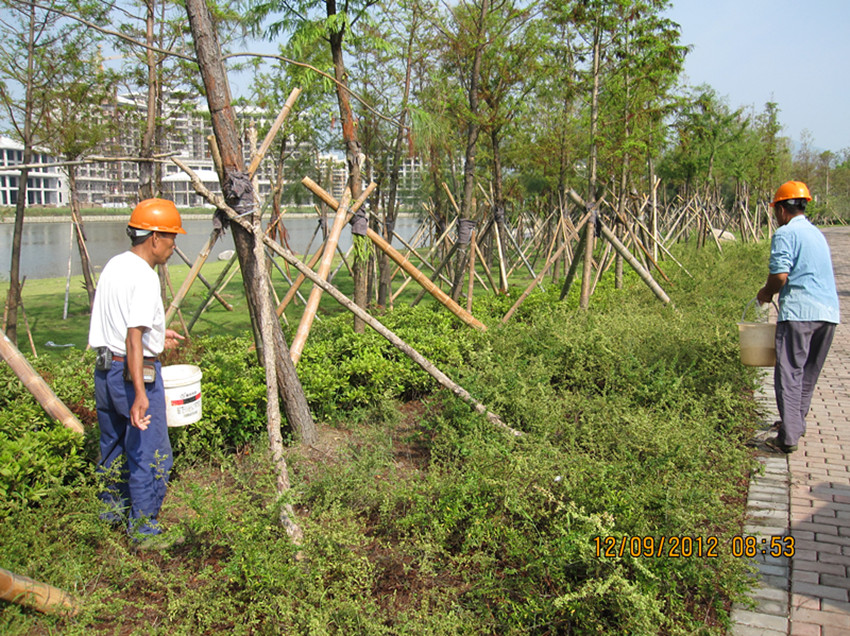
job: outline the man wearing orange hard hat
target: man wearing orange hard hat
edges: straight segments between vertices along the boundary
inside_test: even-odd
[[[756,295],[760,303],[768,303],[779,293],[779,312],[776,331],[776,365],[774,371],[774,387],[780,419],[777,436],[766,440],[767,447],[779,452],[788,453],[796,451],[799,438],[806,433],[806,420],[815,386],[832,342],[836,326],[839,322],[839,305],[829,247],[824,236],[805,216],[806,203],[812,198],[806,185],[798,181],[789,181],[779,187],[771,204],[779,227],[772,238],[767,284]]]
[[[165,348],[175,347],[184,336],[166,328],[160,283],[154,266],[166,263],[174,250],[176,234],[185,234],[179,212],[173,202],[155,198],[141,201],[133,210],[126,231],[132,243],[129,250],[110,259],[104,268],[99,280],[92,309],[89,343],[97,352],[95,386],[101,456],[98,469],[104,480],[104,488],[100,496],[106,507],[100,517],[117,525],[125,525],[136,547],[166,547],[158,516],[173,460],[166,422],[164,389],[158,357]]]

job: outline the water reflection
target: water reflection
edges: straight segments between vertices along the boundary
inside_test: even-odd
[[[30,279],[58,277],[65,277],[70,253],[73,275],[81,274],[80,260],[77,246],[70,223],[26,222],[22,233],[21,275]],[[128,248],[129,241],[125,233],[126,220],[89,222],[85,224],[88,251],[96,272],[114,255]],[[177,245],[190,259],[194,259],[208,239],[212,229],[212,220],[189,219],[183,222],[188,235],[178,237]],[[291,249],[302,255],[307,248],[318,224],[316,218],[293,217],[285,219]],[[8,282],[13,231],[13,223],[0,224],[0,279]],[[396,232],[407,241],[419,227],[419,220],[407,217],[397,220]],[[233,235],[229,232],[213,246],[210,258],[214,258],[223,251],[233,249]],[[351,244],[350,228],[345,228],[340,239],[340,247],[346,251]],[[315,251],[321,243],[320,231],[312,243],[311,251]],[[176,254],[171,259],[172,264],[183,264]]]

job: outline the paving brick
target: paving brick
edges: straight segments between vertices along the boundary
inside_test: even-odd
[[[792,610],[791,617],[792,625],[798,621],[825,626],[838,627],[850,630],[850,616],[819,610],[800,609],[796,610]]]
[[[830,586],[846,589],[850,588],[850,579],[847,579],[846,572],[842,575],[826,574],[821,574],[819,584]]]
[[[791,600],[790,607],[792,610],[801,609],[821,610],[821,598],[803,594],[791,594]]]
[[[791,526],[792,535],[797,530],[809,530],[815,532],[816,534],[830,534],[837,535],[838,533],[837,526],[833,525],[809,522],[794,522]]]
[[[805,571],[818,573],[819,575],[828,574],[838,576],[844,576],[846,573],[846,567],[840,564],[828,563],[821,561],[813,561],[795,560],[793,568],[794,576],[798,572]]]
[[[783,633],[787,633],[788,620],[783,616],[774,616],[748,610],[738,609],[734,609],[731,617],[734,622],[746,626],[777,631]]]
[[[827,563],[831,563],[843,565],[846,567],[850,567],[850,556],[841,554],[835,554],[826,552],[822,552],[818,554],[818,560]]]
[[[790,625],[790,630],[789,634],[792,636],[822,636],[821,626],[809,623],[798,622],[792,621]]]
[[[795,543],[795,555],[799,553],[802,550],[818,552],[828,552],[841,555],[843,546],[837,543],[824,543],[813,540],[797,540]]]
[[[832,612],[850,616],[850,603],[839,601],[832,599],[821,599],[821,609],[824,611]]]
[[[792,586],[791,588],[792,594],[806,594],[812,596],[816,596],[822,599],[827,598],[847,602],[848,600],[848,589],[839,587],[832,587],[824,585],[814,585],[806,583],[797,583],[792,581]],[[850,615],[847,619],[850,620]]]

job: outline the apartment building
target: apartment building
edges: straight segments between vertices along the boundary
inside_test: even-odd
[[[46,165],[30,168],[27,179],[27,205],[54,206],[66,205],[69,200],[66,174],[55,166]],[[22,144],[6,136],[0,136],[0,206],[16,206],[19,187],[20,170],[13,167],[23,163],[23,152],[24,148]],[[56,163],[53,157],[41,149],[33,150],[32,164],[52,164]]]
[[[83,207],[132,207],[138,199],[139,163],[132,159],[138,155],[140,133],[147,109],[145,96],[140,94],[118,95],[112,104],[104,106],[101,117],[114,120],[115,135],[104,142],[97,153],[117,160],[86,163],[76,167],[77,197]],[[220,193],[219,181],[210,153],[208,140],[212,135],[209,113],[204,101],[175,98],[167,100],[163,108],[162,153],[175,155],[195,172],[210,191]],[[289,162],[310,165],[313,175],[296,173],[286,176],[288,181],[297,183],[305,176],[323,175],[320,180],[335,198],[341,199],[348,177],[346,164],[341,157],[333,154],[312,155],[311,148],[295,148]],[[31,171],[28,181],[27,205],[64,206],[70,201],[67,173],[63,167],[45,167]],[[209,207],[201,196],[196,194],[188,176],[172,162],[166,161],[160,164],[163,197],[174,201],[179,208]],[[0,137],[0,205],[14,205],[16,201],[19,173],[13,166],[22,162],[23,146],[8,137]],[[422,166],[417,158],[406,159],[401,170],[399,198],[401,203],[412,203],[417,197]],[[242,130],[246,166],[250,161],[253,132],[268,124],[265,113],[244,108],[236,114]],[[274,182],[274,161],[264,160],[256,175],[261,200],[269,196]],[[33,163],[58,163],[47,152],[36,152]],[[311,200],[305,191],[303,201]]]

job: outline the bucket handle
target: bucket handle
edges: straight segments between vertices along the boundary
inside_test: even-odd
[[[758,298],[754,297],[745,307],[742,313],[741,322],[744,322],[744,320],[747,310],[753,303],[757,302]],[[772,300],[771,303],[774,307],[778,314],[779,308],[775,301]]]

